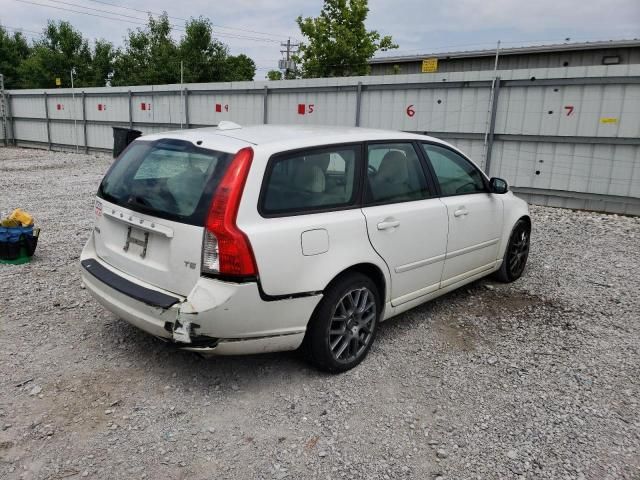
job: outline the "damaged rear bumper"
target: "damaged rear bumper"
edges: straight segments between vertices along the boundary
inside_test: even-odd
[[[81,261],[81,273],[83,282],[88,290],[104,307],[135,326],[153,335],[175,344],[184,349],[210,355],[228,355],[260,353],[297,349],[302,342],[308,321],[322,294],[317,295],[269,301],[262,300],[257,283],[233,283],[207,278],[200,278],[188,296],[181,297],[144,283],[117,270],[97,258],[83,255]]]

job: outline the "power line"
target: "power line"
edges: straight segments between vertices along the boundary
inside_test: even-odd
[[[0,27],[18,33],[22,33],[24,32],[33,34],[38,35],[42,35],[42,32],[37,32],[21,28],[17,28],[4,25],[0,25]]]
[[[123,18],[111,17],[99,14],[57,6],[51,5],[25,0],[14,0],[18,2],[46,7],[78,14],[82,14],[114,21],[118,21],[137,25],[146,26],[147,24],[141,21],[134,21]],[[227,33],[214,33],[213,37],[221,37],[248,40],[262,42],[281,43],[277,40],[257,37],[253,37]],[[171,27],[180,31],[186,31],[184,28],[174,24],[170,24]],[[123,15],[121,14],[108,12],[114,15]],[[79,7],[83,9],[88,7]],[[134,19],[138,17],[130,17]]]
[[[14,0],[21,3],[30,4],[38,6],[42,6],[55,9],[81,14],[87,15],[100,18],[124,22],[137,25],[145,25],[145,23],[137,22],[120,18],[115,18],[97,14],[75,10],[63,7],[59,7],[51,5],[24,0]]]
[[[100,12],[123,17],[130,18],[144,22],[146,19],[133,16],[107,10],[99,9],[94,8],[67,2],[60,0],[47,0],[52,3],[56,3],[71,6],[77,7],[89,10],[94,11]]]
[[[115,7],[147,14],[152,14],[158,16],[162,13],[139,9],[104,1],[100,0],[86,0],[92,2],[107,5]],[[274,37],[278,37],[272,33],[270,33],[254,30],[238,27],[230,27],[222,25],[216,24],[211,25],[218,28],[222,28],[230,30],[235,30],[264,35]],[[167,14],[168,18],[172,18],[176,20],[185,21],[189,20],[180,17],[172,16]]]

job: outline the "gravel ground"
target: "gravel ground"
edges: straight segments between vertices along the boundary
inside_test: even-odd
[[[640,479],[640,219],[532,206],[534,228],[529,266],[522,279],[509,286],[482,280],[383,324],[368,359],[356,369],[336,377],[316,372],[293,353],[246,357],[205,359],[175,349],[133,328],[99,306],[80,286],[78,256],[91,228],[94,191],[110,160],[110,157],[0,148],[0,212],[22,207],[34,214],[43,234],[32,264],[0,267],[0,478],[71,478],[392,479]]]

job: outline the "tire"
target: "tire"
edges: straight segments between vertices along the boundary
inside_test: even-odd
[[[368,277],[359,273],[348,273],[329,286],[310,320],[303,346],[307,359],[320,370],[335,373],[343,372],[355,367],[365,358],[375,338],[382,307],[379,292],[374,282]]]
[[[513,228],[500,269],[495,273],[494,277],[499,281],[506,283],[512,282],[520,278],[525,268],[528,258],[530,243],[530,224],[523,219],[520,219]]]

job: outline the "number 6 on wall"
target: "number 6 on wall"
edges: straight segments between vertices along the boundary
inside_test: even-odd
[[[413,117],[415,114],[416,113],[414,109],[414,105],[412,104],[408,106],[406,110],[406,114],[410,117]]]

